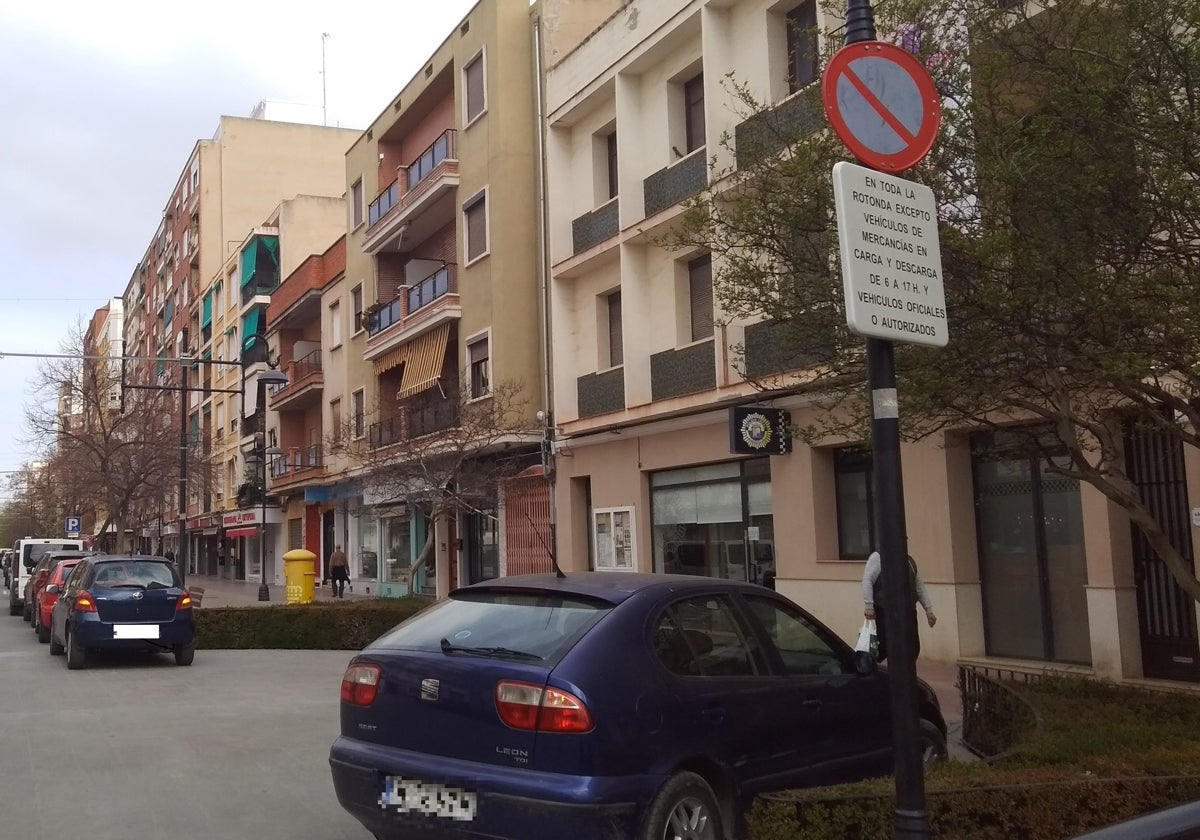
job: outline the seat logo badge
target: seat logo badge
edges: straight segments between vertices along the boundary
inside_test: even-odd
[[[440,687],[440,681],[435,679],[423,679],[420,684],[421,694],[421,699],[427,701],[436,701],[439,699]]]

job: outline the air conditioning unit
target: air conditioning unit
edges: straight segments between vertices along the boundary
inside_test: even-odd
[[[120,406],[121,400],[121,394],[119,390],[109,390],[107,397],[108,397],[107,402],[109,408],[115,408]]]

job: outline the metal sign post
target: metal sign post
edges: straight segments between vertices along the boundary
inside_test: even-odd
[[[848,326],[866,337],[866,367],[872,414],[871,426],[877,545],[881,558],[895,770],[894,837],[909,840],[927,840],[931,834],[925,797],[916,670],[915,593],[910,591],[901,465],[899,414],[892,339],[943,347],[948,341],[935,208],[931,191],[872,171],[900,172],[920,161],[930,151],[940,126],[940,103],[935,87],[920,62],[894,45],[877,42],[870,0],[847,0],[845,47],[831,60],[822,80],[823,101],[833,130],[868,169],[844,163],[834,168],[834,181]]]

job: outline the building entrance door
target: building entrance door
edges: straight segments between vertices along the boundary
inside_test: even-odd
[[[1139,625],[1144,676],[1148,678],[1200,682],[1200,644],[1197,639],[1196,603],[1177,583],[1164,563],[1137,527],[1132,526],[1133,561],[1138,600]],[[1194,568],[1192,554],[1182,442],[1150,429],[1138,429],[1128,424],[1125,437],[1126,454],[1130,477],[1139,488],[1144,502],[1190,568]]]

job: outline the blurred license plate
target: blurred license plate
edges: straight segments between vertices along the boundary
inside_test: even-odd
[[[159,625],[137,625],[113,624],[113,639],[159,639]]]
[[[477,803],[475,794],[470,792],[444,785],[399,777],[388,776],[384,778],[383,791],[378,801],[384,809],[392,808],[401,812],[421,813],[461,821],[472,821],[476,815]]]

